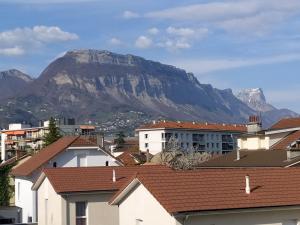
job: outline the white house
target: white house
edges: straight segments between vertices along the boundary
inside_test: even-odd
[[[33,184],[38,178],[44,168],[69,167],[80,167],[103,166],[117,166],[121,164],[118,160],[105,151],[96,143],[91,141],[85,137],[81,136],[67,136],[60,139],[54,143],[46,147],[26,161],[18,165],[13,169],[12,174],[15,178],[15,205],[22,209],[21,216],[23,224],[24,223],[37,221],[37,193],[31,190]]]
[[[300,196],[296,187],[299,185],[300,172],[300,168],[269,168],[249,169],[204,169],[192,171],[174,171],[162,173],[139,173],[112,198],[109,204],[119,206],[119,225],[151,225],[155,224],[164,225],[260,225],[299,225],[300,221]]]
[[[153,123],[145,125],[135,130],[137,131],[139,138],[139,147],[141,151],[145,152],[148,150],[153,155],[160,152],[165,149],[171,137],[175,138],[183,149],[188,149],[192,147],[199,151],[204,151],[220,153],[226,153],[235,150],[237,143],[237,136],[247,132],[246,125],[230,124],[218,124],[204,123],[175,121],[153,121]]]
[[[129,181],[136,173],[143,172],[149,173],[154,171],[163,173],[170,170],[169,168],[160,166],[141,166],[121,167],[94,167],[52,168],[45,169],[32,188],[38,193],[38,222],[42,225],[119,225],[119,211],[117,206],[112,206],[108,204],[110,200],[119,189]]]
[[[266,150],[287,149],[291,147],[295,147],[300,140],[300,118],[290,118],[286,119],[283,119],[274,124],[273,126],[266,130],[256,129],[248,131],[248,133],[240,136],[238,140],[238,148],[245,150],[257,150],[262,149]],[[251,126],[259,125],[254,122]]]

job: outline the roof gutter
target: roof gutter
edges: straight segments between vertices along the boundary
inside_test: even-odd
[[[118,205],[122,200],[136,185],[140,184],[140,181],[136,178],[132,180],[122,191],[122,192],[117,195],[110,203],[110,205]]]
[[[200,216],[222,215],[233,214],[247,213],[260,212],[282,211],[293,210],[298,210],[300,209],[300,205],[295,205],[297,206],[283,206],[265,207],[255,208],[237,209],[217,210],[204,211],[192,212],[185,212],[179,213],[181,212],[175,213],[172,215],[177,218],[185,219],[189,217]]]

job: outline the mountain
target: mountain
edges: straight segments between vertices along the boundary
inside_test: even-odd
[[[67,52],[63,57],[57,59],[48,66],[37,79],[32,82],[27,89],[17,95],[7,107],[5,100],[0,104],[8,119],[13,121],[18,114],[26,114],[26,118],[35,121],[53,116],[75,117],[80,121],[96,121],[102,123],[111,120],[131,121],[135,119],[148,120],[154,118],[161,118],[185,120],[201,120],[217,122],[243,122],[254,111],[235,97],[230,89],[224,90],[218,90],[209,85],[199,83],[194,75],[176,67],[148,60],[137,56],[116,54],[108,51],[88,50],[75,50]]]
[[[27,121],[37,125],[37,121],[47,119],[51,116],[76,118],[79,123],[97,123],[105,131],[112,131],[118,129],[133,129],[142,123],[148,122],[153,119],[166,119],[234,123],[246,123],[249,115],[257,114],[257,109],[235,97],[231,89],[219,90],[208,84],[201,84],[194,75],[176,67],[149,60],[133,55],[123,55],[110,52],[90,49],[91,50],[74,50],[55,60],[43,71],[39,77],[29,83],[25,88],[9,99],[0,99],[0,127],[10,122]],[[266,112],[275,112],[271,110]]]
[[[15,69],[11,69],[6,71],[0,72],[0,99],[5,99],[16,94],[16,92],[18,92],[24,89],[27,85],[33,81],[33,80],[29,75],[25,74],[20,71]]]
[[[300,115],[288,109],[279,109],[275,107],[268,103],[267,102],[264,94],[262,89],[260,88],[255,88],[253,89],[246,89],[239,91],[236,95],[236,97],[249,106],[249,107],[257,112],[257,114],[261,114],[265,126],[268,126],[282,118],[289,117],[297,117]]]

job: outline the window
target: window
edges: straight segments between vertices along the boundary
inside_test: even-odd
[[[21,184],[19,181],[17,184],[17,199],[20,200],[20,192]]]
[[[175,133],[175,137],[177,140],[178,136],[178,133]]]
[[[145,139],[149,138],[148,137],[148,134],[145,134]]]
[[[145,143],[145,148],[148,148],[149,146],[149,144],[147,143]]]
[[[208,142],[206,147],[209,148],[209,144]]]
[[[219,143],[216,143],[216,148],[219,149]]]
[[[106,161],[105,165],[108,166],[109,166],[109,161]]]
[[[56,168],[57,166],[57,162],[53,162],[53,168]]]
[[[86,202],[76,202],[76,225],[85,225],[87,224],[86,209]]]
[[[214,148],[214,143],[211,143],[211,148]]]
[[[161,133],[162,141],[165,137],[165,133]]]
[[[143,224],[143,220],[140,219],[136,219],[136,225],[142,225]]]

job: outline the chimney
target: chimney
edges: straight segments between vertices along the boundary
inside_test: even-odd
[[[156,122],[156,121],[154,120],[152,121],[155,126]]]
[[[115,184],[116,181],[116,173],[114,168],[113,171],[113,175],[112,179]]]
[[[240,150],[241,149],[237,148],[237,155],[236,159],[237,161],[240,160]]]
[[[104,146],[104,135],[100,134],[96,134],[96,139],[97,145],[101,147],[102,149]]]
[[[149,149],[147,149],[146,154],[146,162],[149,163],[150,161],[150,156]]]
[[[247,129],[248,133],[256,133],[262,130],[262,123],[260,117],[255,115],[251,115],[250,117],[249,115],[249,123],[247,125]]]
[[[246,194],[250,194],[251,193],[250,184],[250,179],[249,175],[247,175],[245,176],[246,184],[245,190]]]

